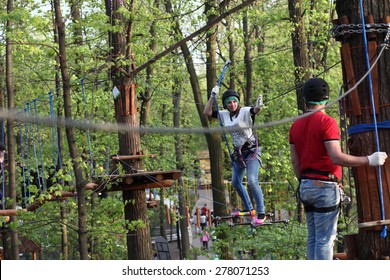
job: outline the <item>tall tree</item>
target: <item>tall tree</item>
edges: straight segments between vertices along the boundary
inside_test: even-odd
[[[16,209],[16,175],[15,152],[14,120],[7,120],[7,142],[8,150],[7,148],[8,160],[8,192],[4,195],[10,199],[11,203],[7,208]],[[6,81],[8,108],[11,112],[15,107],[15,93],[13,79],[13,57],[12,48],[13,44],[11,38],[13,23],[12,16],[7,20],[6,33]],[[19,260],[19,240],[17,231],[11,229],[11,252],[10,257],[15,260]],[[7,12],[9,16],[14,10],[14,0],[7,0]],[[12,224],[18,221],[15,216],[11,216],[10,220]]]
[[[87,228],[86,201],[86,195],[85,180],[83,175],[83,171],[80,165],[80,158],[77,149],[74,128],[70,126],[66,126],[66,135],[69,149],[69,153],[72,160],[72,165],[75,177],[77,194],[78,212],[78,235],[80,259],[83,260],[88,260]],[[71,87],[71,83],[67,65],[66,48],[66,36],[65,23],[62,14],[59,0],[54,0],[55,21],[58,28],[58,41],[60,64],[61,71],[64,105],[64,110],[65,118],[71,120],[72,116]]]
[[[293,50],[294,68],[295,83],[296,87],[297,104],[299,112],[304,113],[304,102],[301,87],[304,81],[310,77],[310,73],[308,72],[309,64],[307,46],[307,42],[303,15],[302,0],[289,0],[288,3],[290,20],[293,26],[293,30],[291,33]],[[299,200],[297,204],[298,214],[298,221],[302,223],[303,222],[304,210],[303,205]]]
[[[187,259],[189,255],[189,237],[187,227],[187,220],[186,209],[187,203],[186,198],[184,192],[185,185],[181,176],[178,181],[179,211],[180,216],[179,218],[181,245],[181,259]],[[174,127],[180,128],[180,123],[181,113],[180,109],[181,93],[181,82],[176,77],[173,92],[174,90],[173,99],[174,110],[173,119]],[[175,136],[176,168],[179,170],[183,170],[184,166],[183,159],[183,145],[181,137],[178,133]]]
[[[212,191],[214,203],[213,206],[215,215],[223,215],[227,212],[226,205],[225,188],[223,182],[223,175],[222,171],[223,163],[223,154],[221,144],[221,137],[220,133],[205,134],[209,149],[212,184]],[[217,25],[208,31],[206,37],[206,51],[207,55],[206,64],[207,92],[208,98],[213,87],[217,84],[216,63],[216,49]],[[205,6],[205,12],[208,24],[214,21],[218,12],[218,6],[217,1],[206,1]]]
[[[139,127],[135,82],[133,77],[129,77],[128,73],[136,69],[134,61],[134,57],[131,53],[131,43],[133,28],[133,23],[134,1],[129,2],[118,0],[110,1],[106,0],[106,12],[115,31],[111,32],[110,36],[112,52],[112,61],[116,64],[111,69],[112,84],[120,91],[119,97],[115,99],[116,117],[118,123],[122,123],[135,128]],[[152,258],[151,241],[149,227],[149,219],[147,215],[147,208],[145,190],[126,190],[122,192],[125,205],[125,218],[128,222],[142,220],[145,226],[129,227],[127,238],[128,259],[133,260],[147,260]],[[142,153],[141,148],[140,133],[136,131],[119,133],[119,151],[120,155],[138,155]],[[141,169],[141,162],[137,160],[133,161],[127,161],[123,166],[124,170],[130,172]],[[131,15],[129,20],[126,19],[121,9],[127,9]],[[125,61],[131,61],[129,65]],[[130,66],[124,66],[122,69],[122,64]]]

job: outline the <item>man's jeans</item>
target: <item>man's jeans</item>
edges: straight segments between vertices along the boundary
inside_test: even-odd
[[[333,249],[335,237],[336,237],[339,208],[336,209],[336,210],[324,213],[316,212],[306,212],[306,217],[308,230],[307,251],[307,258],[310,260],[332,260],[333,256]],[[309,205],[318,208],[325,208],[334,206],[340,204],[340,193],[338,183],[323,181],[306,179],[302,179],[299,190],[300,198],[304,205]]]
[[[259,171],[261,164],[259,159],[257,156],[253,156],[253,154],[249,154],[245,159],[246,168],[241,167],[239,162],[233,160],[232,184],[243,201],[246,210],[252,210],[253,208],[249,195],[242,183],[238,183],[242,181],[246,170],[247,173],[248,185],[251,193],[255,200],[256,204],[256,209],[257,213],[265,213],[264,201],[263,196],[262,190],[259,184],[258,177]],[[260,150],[258,153],[260,154]]]

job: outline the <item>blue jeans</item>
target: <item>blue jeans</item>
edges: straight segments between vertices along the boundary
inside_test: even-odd
[[[265,213],[264,200],[262,190],[259,184],[258,178],[259,174],[259,170],[261,166],[259,155],[260,153],[260,149],[258,149],[258,156],[256,156],[252,153],[244,154],[244,158],[246,166],[246,168],[243,168],[238,161],[233,161],[232,185],[235,189],[242,200],[244,204],[245,210],[252,210],[253,208],[249,195],[247,191],[242,183],[244,176],[246,170],[249,189],[256,202],[256,209],[257,213]]]
[[[322,213],[318,212],[306,212],[306,216],[308,232],[307,247],[307,258],[310,260],[333,260],[333,251],[334,241],[336,237],[339,208],[337,207],[334,211]],[[340,192],[338,184],[339,183],[306,179],[302,179],[300,185],[299,192],[301,201],[306,205],[307,204],[319,208],[325,208],[334,206],[340,204]]]

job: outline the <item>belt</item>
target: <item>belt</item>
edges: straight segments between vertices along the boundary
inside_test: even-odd
[[[330,172],[317,170],[311,169],[307,169],[302,172],[301,180],[302,179],[307,179],[316,180],[329,181],[338,182],[338,178],[334,174]],[[327,179],[319,178],[317,176],[317,178],[310,175],[308,176],[304,174],[313,174],[320,175],[326,177],[327,177]]]
[[[337,182],[329,181],[330,180],[315,179],[303,178],[303,180],[310,180],[312,185],[315,186],[322,187],[329,184],[330,182],[334,183],[338,183]]]

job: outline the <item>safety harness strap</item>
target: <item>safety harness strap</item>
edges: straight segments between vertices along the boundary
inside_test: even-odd
[[[331,207],[318,208],[311,205],[304,205],[305,212],[310,212],[325,213],[332,212],[336,210],[340,207],[340,204],[336,204],[338,205],[330,206]]]

